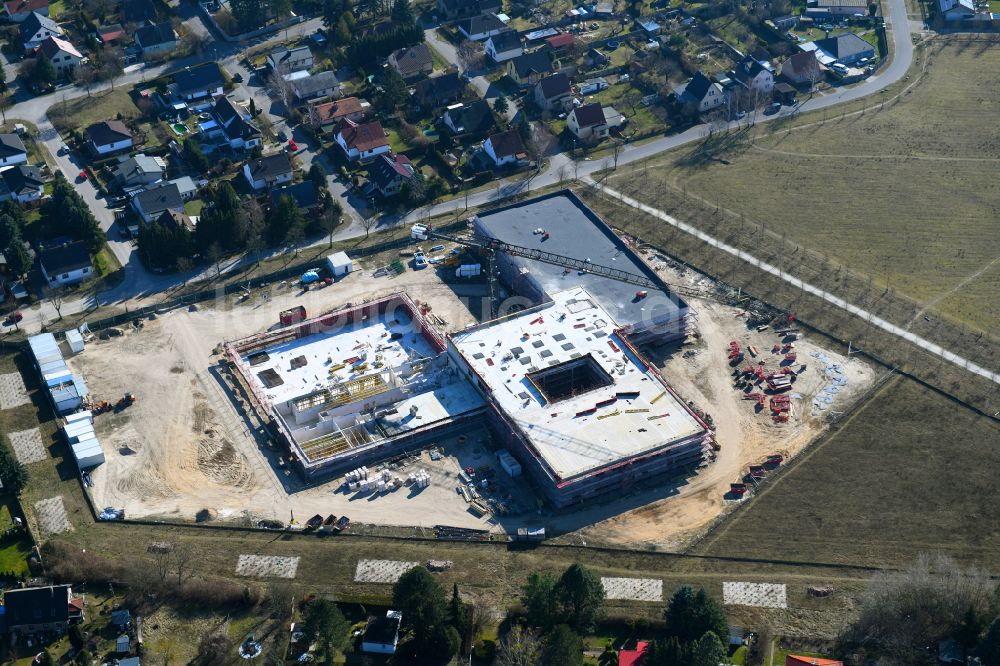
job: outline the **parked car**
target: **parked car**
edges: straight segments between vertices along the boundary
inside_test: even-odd
[[[766,109],[765,113],[770,116],[779,112],[782,106],[780,102],[774,102]]]

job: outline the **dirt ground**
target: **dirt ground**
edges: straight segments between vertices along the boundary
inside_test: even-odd
[[[732,502],[725,499],[730,483],[739,482],[750,464],[760,463],[770,454],[780,454],[788,458],[796,454],[826,428],[826,412],[812,416],[812,397],[827,384],[822,365],[809,354],[819,350],[832,362],[842,364],[848,383],[827,410],[845,410],[875,379],[875,369],[855,357],[848,358],[845,350],[833,350],[799,331],[794,350],[799,357],[793,367],[808,365],[788,393],[802,398],[792,400],[793,410],[788,423],[773,423],[768,406],[758,413],[754,401],[744,400],[734,385],[733,369],[728,358],[729,342],[735,340],[744,348],[753,344],[761,353],[756,359],[747,354],[741,367],[766,359],[768,368],[776,368],[781,357],[770,353],[779,336],[772,329],[762,332],[748,329],[742,310],[708,300],[689,298],[689,303],[697,315],[699,337],[694,343],[642,350],[659,367],[665,380],[684,398],[713,416],[718,443],[722,446],[713,462],[703,464],[698,473],[673,486],[648,490],[616,503],[637,506],[580,529],[578,535],[584,542],[623,545],[646,545],[671,550],[679,549],[713,523]],[[678,274],[660,265],[659,270],[668,283],[695,286],[696,276]]]
[[[808,415],[813,395],[825,382],[816,363],[797,381],[792,393],[802,395],[788,424],[773,424],[766,409],[758,415],[734,388],[726,349],[730,340],[756,345],[773,368],[779,359],[769,354],[776,334],[750,332],[737,310],[712,301],[691,299],[701,336],[692,344],[645,350],[679,394],[713,416],[721,448],[715,459],[686,480],[647,487],[610,502],[589,504],[577,511],[541,515],[534,513],[535,498],[524,483],[501,479],[499,495],[512,494],[522,511],[494,522],[473,515],[455,489],[460,469],[494,461],[486,432],[471,433],[463,445],[454,440],[438,442],[446,456],[433,462],[426,451],[395,473],[401,476],[421,468],[431,474],[432,484],[421,491],[405,488],[384,496],[350,496],[338,491],[339,481],[308,487],[279,462],[280,453],[257,441],[216,370],[220,343],[272,327],[280,310],[303,303],[310,314],[404,289],[414,300],[429,302],[450,331],[472,324],[483,287],[463,285],[472,302],[456,294],[455,285],[444,285],[433,271],[407,272],[395,278],[373,278],[369,269],[353,274],[333,286],[303,293],[296,287],[278,286],[254,293],[243,303],[235,296],[192,311],[176,310],[144,322],[141,330],[125,326],[123,336],[93,341],[69,363],[84,376],[95,398],[115,400],[126,391],[136,392],[139,401],[125,411],[97,416],[97,431],[108,460],[92,473],[94,501],[100,506],[124,507],[129,517],[248,522],[266,519],[306,521],[313,514],[349,515],[354,522],[431,528],[435,524],[508,530],[526,524],[542,524],[579,541],[678,548],[716,519],[725,508],[724,493],[754,463],[773,453],[794,455],[824,428],[824,418]],[[873,369],[824,348],[828,359],[843,363],[850,382],[831,407],[844,408],[873,378]],[[808,353],[821,348],[808,338],[795,342],[800,362],[815,361]],[[668,283],[694,279],[689,276],[670,275]]]
[[[430,271],[408,272],[395,278],[373,278],[368,270],[354,273],[332,286],[303,293],[297,287],[277,286],[240,304],[233,297],[193,311],[176,310],[144,322],[141,329],[125,327],[123,336],[89,342],[84,352],[69,361],[84,376],[95,399],[115,400],[128,390],[138,395],[137,403],[122,412],[99,415],[94,423],[108,460],[92,472],[94,501],[100,506],[124,507],[129,517],[165,517],[192,521],[200,511],[214,519],[238,521],[268,518],[286,521],[293,515],[301,524],[315,513],[343,515],[364,523],[428,526],[439,523],[468,527],[488,527],[483,520],[471,514],[448,480],[461,470],[453,455],[434,463],[425,455],[411,466],[428,470],[433,483],[417,495],[405,488],[380,498],[352,498],[335,492],[337,483],[305,488],[296,475],[278,465],[278,452],[262,448],[233,404],[217,372],[215,351],[223,340],[245,336],[276,324],[279,311],[301,303],[312,315],[349,302],[358,302],[404,289],[415,300],[432,302],[432,312],[457,329],[474,321],[465,304]]]

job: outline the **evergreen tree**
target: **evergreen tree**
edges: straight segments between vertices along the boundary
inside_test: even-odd
[[[467,623],[465,604],[460,599],[457,583],[454,583],[452,596],[449,604],[448,621],[460,634],[464,634]]]
[[[417,566],[402,575],[395,584],[393,590],[393,606],[401,611],[404,623],[412,629],[418,645],[426,646],[428,638],[435,635],[435,630],[444,623],[447,611],[447,605],[443,591],[425,567]]]
[[[392,7],[391,16],[392,21],[399,26],[408,26],[413,25],[415,21],[413,11],[408,0],[395,0]]]
[[[522,588],[521,601],[526,610],[529,622],[534,626],[547,628],[558,622],[558,605],[555,594],[556,578],[551,574],[539,572],[534,572],[529,575],[527,582]]]
[[[985,634],[978,644],[976,652],[982,661],[987,666],[992,666],[996,664],[1000,664],[1000,617],[997,617],[989,626]]]
[[[563,623],[554,627],[544,642],[544,658],[543,663],[564,666],[579,666],[583,664],[583,646],[581,638],[568,626]]]
[[[383,91],[379,101],[383,111],[390,113],[394,111],[401,106],[408,102],[409,97],[409,93],[405,82],[396,70],[392,67],[385,67],[382,82]]]
[[[21,238],[22,228],[14,218],[4,213],[0,214],[0,246],[9,247],[12,242]]]
[[[350,13],[346,13],[341,16],[338,22],[334,33],[335,43],[342,46],[346,46],[351,42],[352,36],[351,29],[347,17]]]
[[[556,586],[555,592],[564,614],[570,625],[580,631],[586,632],[592,630],[598,617],[602,613],[605,599],[605,593],[600,579],[591,571],[582,565],[574,563],[564,572]]]
[[[324,599],[317,599],[310,603],[303,626],[303,633],[311,638],[315,637],[323,647],[323,651],[327,658],[330,659],[332,649],[341,649],[347,644],[349,624],[336,604],[332,601]]]
[[[200,173],[208,171],[210,164],[209,160],[204,154],[198,141],[193,137],[189,137],[183,141],[183,151],[185,158],[191,167]]]
[[[294,233],[300,233],[304,226],[304,220],[293,198],[288,195],[283,195],[271,210],[267,220],[266,234],[270,244],[275,246],[287,241],[295,241],[293,229],[300,230]]]
[[[501,94],[495,100],[493,105],[493,109],[497,114],[501,116],[505,115],[509,107],[509,103],[506,97]]]
[[[28,482],[28,473],[24,465],[12,454],[12,450],[6,434],[0,433],[1,444],[0,445],[0,482],[5,490],[18,496]]]
[[[329,30],[333,30],[338,24],[344,11],[344,4],[342,0],[324,0],[322,13],[324,26]]]
[[[20,277],[26,274],[31,268],[33,262],[31,257],[20,238],[16,238],[5,250],[5,257],[7,258],[8,268],[14,276]]]
[[[51,62],[45,56],[40,55],[35,58],[35,63],[32,74],[32,78],[36,81],[45,84],[51,84],[55,82],[57,77],[57,73]]]
[[[721,641],[727,641],[729,633],[728,624],[722,607],[701,588],[696,593],[688,586],[681,586],[673,595],[665,611],[665,617],[667,625],[666,637],[675,637],[683,644],[694,642],[710,631],[716,634]]]
[[[327,173],[322,164],[318,160],[314,160],[309,170],[308,175],[309,179],[316,185],[317,189],[320,193],[327,189]]]
[[[708,631],[699,639],[691,645],[689,663],[693,666],[717,666],[722,663],[725,663],[727,656],[726,650],[719,638],[714,632]]]

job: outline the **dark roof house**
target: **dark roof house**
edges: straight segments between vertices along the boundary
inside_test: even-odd
[[[16,630],[22,627],[44,625],[67,625],[76,613],[72,612],[71,605],[73,601],[71,586],[67,585],[50,586],[8,590],[4,592],[4,615],[8,630]],[[79,241],[41,252],[42,260],[49,272],[69,272],[84,265],[90,266],[90,260],[84,242]]]
[[[465,105],[459,108],[450,108],[445,115],[445,124],[457,135],[475,134],[485,132],[494,126],[494,118],[488,102],[481,99]]]
[[[403,48],[394,51],[388,58],[389,62],[404,79],[411,79],[423,75],[430,74],[433,70],[433,57],[425,42],[411,47]]]
[[[488,139],[495,161],[502,162],[511,158],[518,159],[525,159],[528,155],[520,135],[517,129],[511,129],[506,131],[491,135]]]
[[[163,22],[158,24],[146,25],[135,31],[135,39],[137,46],[144,50],[156,49],[158,47],[171,47],[177,43],[177,36],[170,22]]]
[[[0,134],[0,161],[5,161],[14,156],[26,155],[27,151],[21,139],[17,134],[11,133]]]
[[[456,72],[450,72],[443,75],[422,80],[416,84],[414,94],[419,104],[427,106],[440,106],[458,99],[464,91],[465,84]]]
[[[553,71],[553,64],[548,55],[543,51],[535,51],[518,56],[509,61],[508,71],[517,82],[522,84],[533,83],[532,78],[539,78]]]
[[[40,189],[44,187],[44,180],[39,169],[33,166],[19,165],[4,169],[0,174],[8,192],[16,198],[37,195]]]
[[[123,122],[118,120],[110,120],[96,123],[87,127],[85,131],[85,135],[88,141],[96,148],[102,146],[108,146],[132,138],[131,132]]]
[[[37,40],[38,41],[49,36],[63,36],[63,31],[56,22],[47,16],[33,11],[19,26],[21,43],[26,43]]]
[[[823,51],[836,60],[846,64],[850,64],[864,57],[873,57],[875,53],[874,47],[866,41],[853,33],[846,33],[836,36],[817,40],[814,42],[817,48]]]
[[[368,168],[368,179],[379,191],[384,196],[390,196],[398,192],[400,187],[403,182],[414,176],[414,169],[409,159],[404,155],[381,154]]]
[[[292,172],[292,165],[286,152],[281,152],[272,155],[255,159],[248,162],[246,166],[250,176],[255,182],[259,181],[272,182]]]
[[[274,204],[277,204],[283,196],[290,196],[295,202],[297,207],[301,210],[310,210],[318,207],[321,203],[319,191],[314,182],[310,180],[306,180],[293,185],[286,185],[272,190],[272,200]]]
[[[202,96],[212,91],[223,87],[224,81],[220,67],[216,62],[208,62],[194,67],[190,67],[176,73],[174,78],[178,94],[185,97],[193,97]]]
[[[135,205],[147,218],[154,219],[160,216],[163,211],[170,209],[183,209],[184,202],[177,185],[170,183],[166,183],[138,193],[134,196]]]
[[[505,25],[495,14],[484,14],[466,19],[458,23],[458,28],[467,38],[475,40],[486,38],[505,29]]]

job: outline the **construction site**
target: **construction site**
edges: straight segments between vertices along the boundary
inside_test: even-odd
[[[301,526],[322,516],[366,524],[516,533],[517,527],[539,525],[553,534],[578,534],[589,542],[680,545],[757,488],[772,471],[824,430],[827,414],[848,408],[874,381],[874,371],[860,360],[813,340],[790,319],[719,292],[709,280],[617,235],[570,192],[561,192],[473,216],[464,231],[444,235],[423,224],[414,229],[415,257],[401,272],[383,270],[392,257],[375,257],[329,285],[306,290],[297,284],[275,284],[193,309],[177,309],[87,341],[85,350],[65,360],[73,373],[85,378],[94,400],[134,394],[129,408],[94,415],[93,429],[104,451],[104,463],[87,471],[94,504],[125,509],[129,517]],[[427,242],[432,265],[419,265]],[[484,270],[460,272],[476,261]]]

